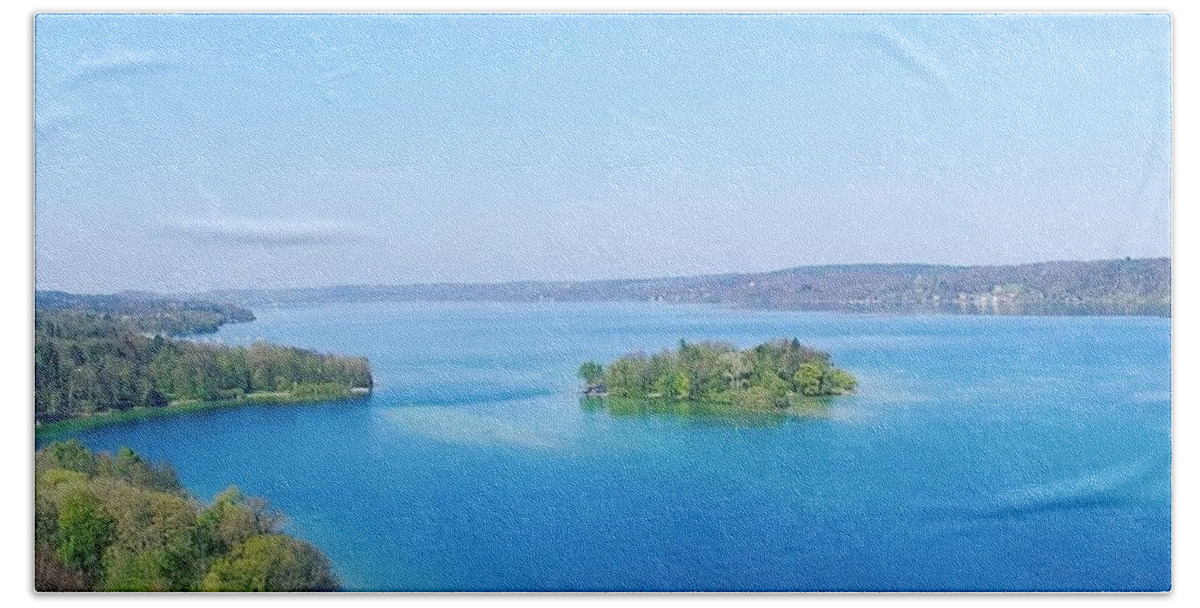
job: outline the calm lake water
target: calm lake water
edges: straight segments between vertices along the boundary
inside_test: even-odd
[[[108,427],[78,434],[89,447],[111,450],[123,445],[175,465],[186,485],[205,500],[230,483],[267,498],[290,516],[289,530],[328,553],[347,588],[357,590],[1164,590],[1170,588],[1170,321],[1162,318],[1024,318],[945,316],[865,316],[643,304],[415,304],[381,303],[256,310],[258,322],[225,327],[214,339],[241,344],[257,339],[371,357],[378,388],[368,401],[304,406],[257,406]],[[836,399],[823,418],[614,416],[580,407],[575,370],[583,359],[609,360],[632,350],[674,347],[680,339],[725,339],[744,347],[785,335],[828,351],[860,379],[860,394]]]

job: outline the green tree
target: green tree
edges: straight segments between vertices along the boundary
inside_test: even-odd
[[[203,549],[213,553],[224,553],[252,536],[277,533],[283,524],[282,515],[271,509],[263,500],[246,497],[236,486],[231,486],[215,497],[212,505],[200,513],[196,520],[197,536]]]
[[[76,487],[69,491],[63,500],[58,514],[57,552],[66,566],[81,571],[93,579],[100,579],[103,574],[103,560],[106,549],[112,544],[115,536],[115,523],[112,517],[102,509],[99,501],[90,491],[82,487]]]
[[[215,562],[203,582],[202,587],[204,591],[266,591],[270,592],[289,591],[332,591],[338,589],[339,584],[327,559],[308,543],[279,534],[253,536],[233,549],[229,556]]]
[[[46,468],[61,469],[88,474],[95,472],[95,461],[90,451],[78,440],[74,439],[64,442],[55,442],[43,450],[43,458]]]
[[[242,566],[259,564],[259,570],[269,574],[258,587],[272,590],[321,589],[337,585],[327,560],[312,546],[279,534],[283,517],[260,498],[247,497],[233,487],[219,494],[209,507],[204,508],[180,486],[174,472],[166,465],[155,466],[127,448],[115,454],[93,454],[77,442],[49,445],[35,454],[35,587],[42,590],[178,591],[199,589],[215,563],[226,563],[225,575],[236,576]],[[265,550],[246,543],[257,537],[276,537]],[[240,562],[232,553],[243,547]]]
[[[342,396],[355,387],[370,388],[373,384],[369,364],[365,358],[332,356],[308,350],[258,343],[246,348],[165,339],[160,334],[150,338],[140,332],[169,323],[162,315],[182,314],[180,328],[197,319],[188,311],[165,311],[150,319],[135,315],[125,318],[72,310],[40,310],[35,313],[35,415],[38,422],[57,421],[86,414],[140,407],[163,407],[173,400],[206,400],[235,398],[251,391],[295,390],[312,392],[311,387],[320,387],[321,396],[332,394],[331,386]]]
[[[597,362],[588,360],[581,365],[578,371],[579,377],[590,387],[601,385],[604,375],[604,367]]]
[[[691,393],[691,382],[688,374],[681,370],[676,372],[674,378],[672,385],[672,393],[674,397],[685,399],[689,397]]]
[[[811,361],[800,365],[798,370],[794,376],[793,381],[800,393],[806,396],[814,396],[823,394],[825,367],[819,361]]]
[[[149,592],[160,592],[185,589],[175,589],[165,574],[164,556],[162,551],[148,551],[139,553],[123,552],[116,552],[111,556],[107,568],[104,591]]]
[[[843,394],[854,390],[857,382],[850,373],[831,366],[829,354],[804,346],[795,338],[769,342],[741,351],[730,344],[721,342],[689,342],[681,340],[676,351],[665,350],[648,357],[640,352],[620,357],[603,369],[603,378],[609,397],[614,400],[662,397],[755,409],[766,407],[786,408],[804,401],[801,397]],[[597,374],[590,361],[584,364],[589,375]]]
[[[844,370],[840,369],[832,369],[828,375],[828,381],[830,386],[841,392],[853,392],[857,387],[857,381],[855,377]]]

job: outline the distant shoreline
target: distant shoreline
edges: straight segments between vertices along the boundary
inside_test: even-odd
[[[348,285],[302,288],[216,290],[192,296],[253,307],[298,304],[369,302],[651,302],[724,305],[756,310],[791,310],[901,314],[920,313],[993,316],[1171,316],[1172,258],[1125,259],[1090,261],[1063,261],[1001,266],[960,266],[925,264],[860,264],[805,266],[774,271],[636,279],[620,279],[407,284],[397,285]]]
[[[317,394],[308,394],[288,392],[260,392],[247,394],[239,398],[206,401],[190,400],[178,401],[161,408],[139,407],[123,410],[112,410],[86,416],[42,424],[35,423],[35,440],[53,439],[63,434],[117,424],[253,405],[293,405],[329,401],[347,401],[367,398],[371,393],[370,389],[355,387],[339,393]]]

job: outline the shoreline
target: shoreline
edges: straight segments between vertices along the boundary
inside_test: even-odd
[[[339,393],[323,394],[299,394],[292,392],[260,392],[247,394],[235,399],[225,399],[208,401],[192,400],[177,401],[160,408],[139,407],[126,410],[110,411],[60,421],[41,424],[35,423],[35,441],[54,438],[67,433],[117,424],[251,405],[294,405],[327,401],[345,401],[365,399],[373,392],[362,387],[354,387]]]

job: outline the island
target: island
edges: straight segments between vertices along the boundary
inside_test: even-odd
[[[810,409],[821,403],[822,398],[852,393],[858,382],[850,372],[834,366],[828,353],[802,345],[797,338],[772,341],[742,351],[727,342],[689,342],[681,340],[677,349],[649,355],[640,351],[623,356],[605,366],[594,361],[584,362],[579,369],[585,399],[592,400],[683,402],[721,406],[736,410],[777,412]]]
[[[241,404],[292,402],[358,398],[369,394],[374,382],[367,358],[343,356],[261,342],[246,346],[233,346],[179,337],[215,332],[222,324],[252,321],[255,315],[240,306],[135,294],[107,296],[80,296],[58,292],[35,293],[35,425],[39,438],[96,425]]]

